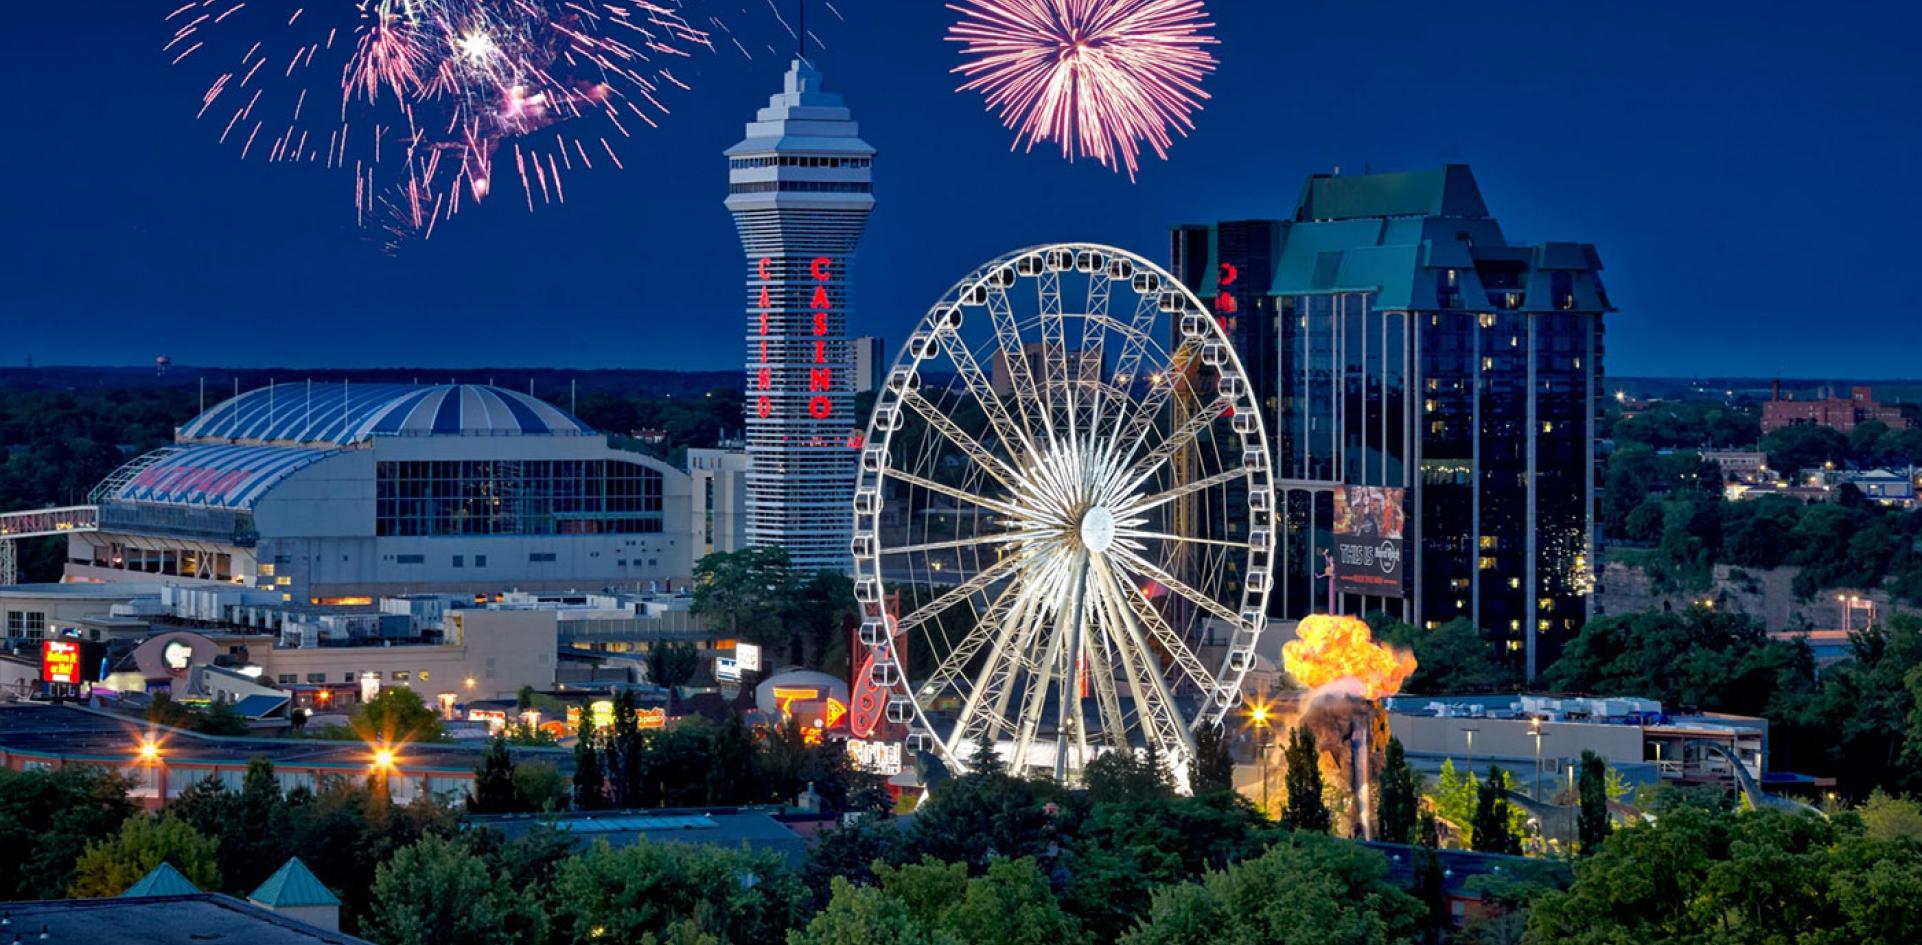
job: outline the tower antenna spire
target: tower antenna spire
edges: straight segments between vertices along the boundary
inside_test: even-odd
[[[797,27],[796,31],[797,45],[797,58],[806,61],[806,31],[805,22],[806,0],[797,0]]]

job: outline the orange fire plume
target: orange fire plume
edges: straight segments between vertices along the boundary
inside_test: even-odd
[[[1395,694],[1418,665],[1412,654],[1373,641],[1370,628],[1364,621],[1351,617],[1312,615],[1302,620],[1297,629],[1297,638],[1283,645],[1284,669],[1300,684],[1312,690],[1348,677],[1356,680],[1367,698],[1374,699]]]

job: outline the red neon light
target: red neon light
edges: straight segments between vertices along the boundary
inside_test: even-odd
[[[1220,266],[1219,284],[1224,287],[1235,284],[1238,280],[1238,268],[1230,263],[1222,262]]]
[[[821,420],[829,419],[832,414],[832,405],[830,399],[825,396],[817,395],[810,400],[809,407],[810,414],[813,418]]]

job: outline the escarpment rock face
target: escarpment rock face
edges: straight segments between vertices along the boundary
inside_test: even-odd
[[[1756,617],[1770,632],[1840,630],[1848,628],[1848,602],[1838,599],[1838,594],[1855,596],[1858,608],[1871,601],[1878,614],[1892,613],[1892,602],[1886,591],[1824,590],[1807,599],[1798,598],[1792,586],[1800,567],[1786,566],[1773,569],[1749,569],[1716,564],[1712,581],[1707,587],[1680,587],[1661,574],[1618,561],[1607,562],[1596,590],[1597,617],[1653,610],[1682,610],[1708,601],[1717,609]],[[1859,629],[1866,619],[1858,612],[1854,625]]]

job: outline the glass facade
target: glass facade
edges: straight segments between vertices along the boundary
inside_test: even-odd
[[[614,534],[653,533],[663,531],[663,480],[660,472],[641,464],[615,460],[568,460],[564,461],[410,461],[377,463],[376,535],[383,537],[427,536]]]
[[[1267,418],[1284,526],[1278,538],[1274,615],[1290,619],[1328,610],[1360,615],[1379,611],[1432,629],[1457,618],[1473,621],[1493,647],[1532,676],[1553,661],[1588,614],[1597,498],[1594,439],[1601,384],[1602,316],[1609,308],[1593,247],[1574,243],[1509,244],[1487,211],[1464,166],[1411,174],[1311,179],[1293,220],[1239,221],[1175,227],[1172,263],[1177,276],[1213,303],[1251,376],[1272,385]],[[1402,543],[1401,594],[1332,594],[1337,490],[1379,486],[1400,497],[1408,520]]]

